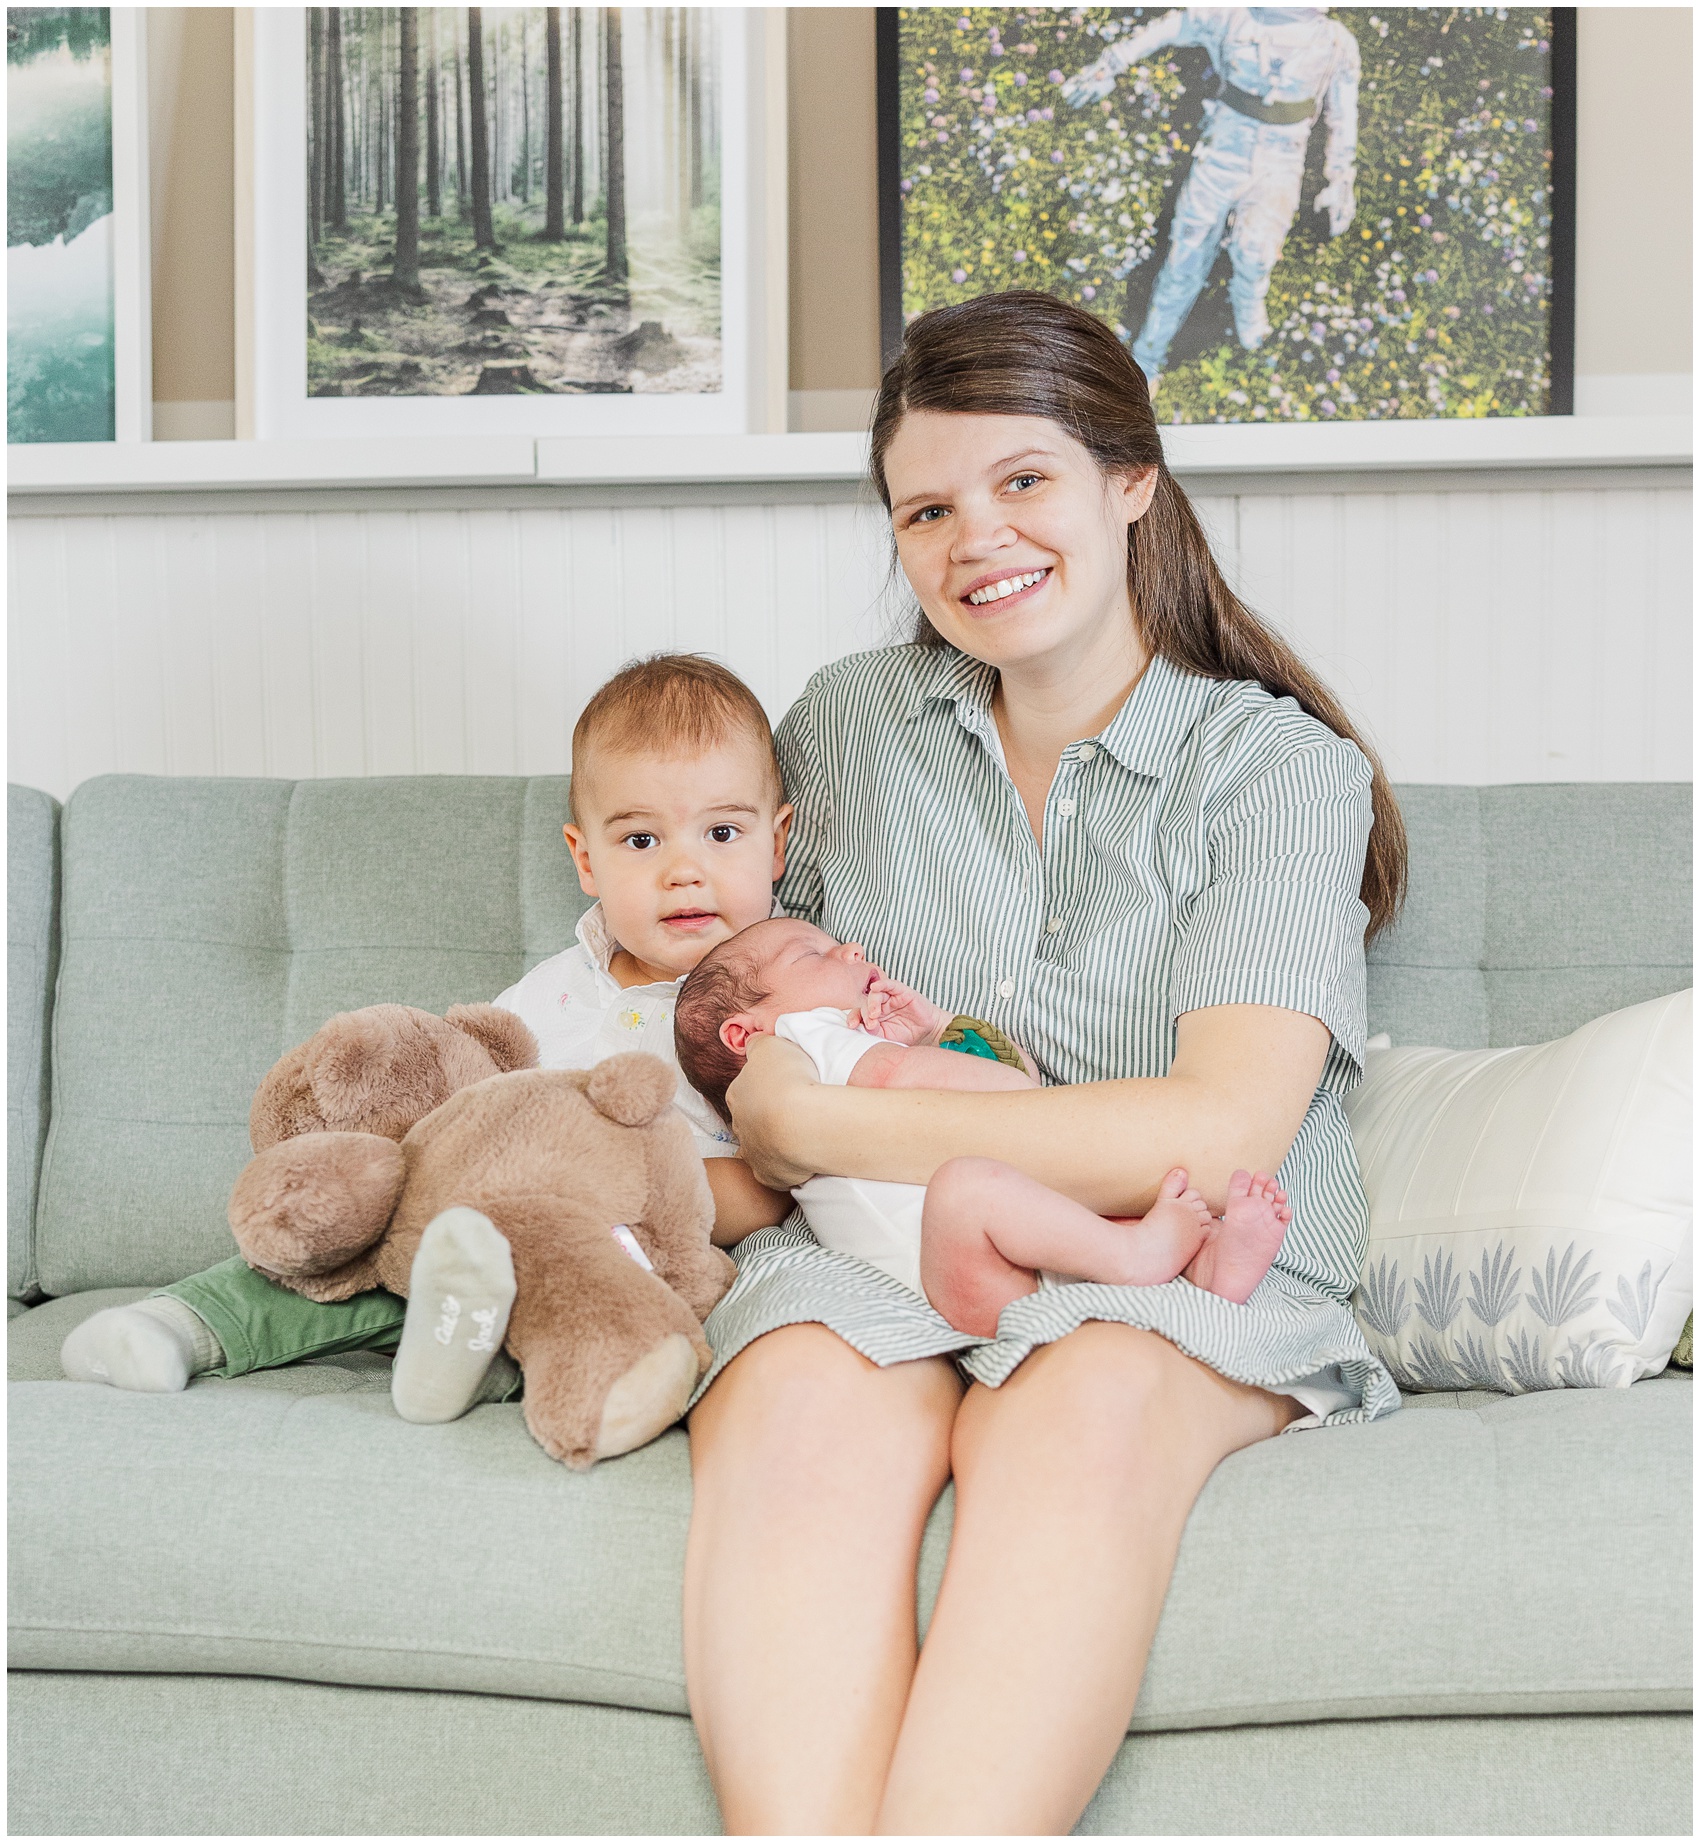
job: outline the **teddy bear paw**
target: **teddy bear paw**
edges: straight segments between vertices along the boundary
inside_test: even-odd
[[[688,1338],[675,1332],[651,1349],[615,1382],[605,1401],[594,1455],[599,1460],[624,1454],[650,1441],[681,1418],[702,1370],[697,1351]]]

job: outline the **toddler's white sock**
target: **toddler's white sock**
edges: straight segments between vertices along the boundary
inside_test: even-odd
[[[172,1295],[160,1294],[122,1307],[108,1308],[91,1316],[69,1334],[61,1347],[62,1368],[70,1380],[105,1383],[121,1389],[144,1392],[179,1392],[191,1377],[223,1365],[226,1356],[216,1335],[194,1310]]]
[[[426,1229],[412,1265],[408,1309],[392,1375],[392,1399],[398,1415],[413,1423],[435,1424],[456,1419],[473,1405],[490,1364],[501,1347],[515,1293],[511,1247],[486,1216],[470,1208],[456,1207],[439,1214]]]

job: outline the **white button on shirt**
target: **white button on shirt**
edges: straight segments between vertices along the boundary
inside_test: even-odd
[[[1046,923],[1046,933],[1055,934],[1061,931],[1063,923],[1061,916],[1051,916]]]
[[[1016,988],[1014,979],[1007,978],[1000,982],[997,988],[997,993],[1000,998],[1007,1000],[1013,996]]]
[[[1062,818],[1066,819],[1074,817],[1078,806],[1073,798],[1063,797],[1056,802],[1056,813]]]
[[[1083,763],[1092,761],[1097,753],[1097,745],[1089,742],[1080,745],[1077,752],[1078,758]]]

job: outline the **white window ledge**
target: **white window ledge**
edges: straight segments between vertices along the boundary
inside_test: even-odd
[[[867,436],[853,431],[710,437],[359,439],[246,442],[210,441],[14,445],[8,448],[8,491],[14,495],[471,486],[607,486],[787,482],[851,483],[865,472]],[[1186,478],[1235,475],[1334,475],[1692,465],[1692,419],[1682,415],[1596,416],[1463,421],[1169,427],[1162,432],[1172,470]]]

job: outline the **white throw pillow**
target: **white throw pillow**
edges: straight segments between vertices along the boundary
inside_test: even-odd
[[[1693,1305],[1692,1220],[1692,990],[1609,1014],[1550,1044],[1482,1051],[1400,1048],[1369,1051],[1364,1083],[1346,1102],[1371,1211],[1369,1251],[1353,1304],[1364,1335],[1404,1390],[1484,1388],[1514,1393],[1562,1387],[1622,1387],[1664,1369]]]

